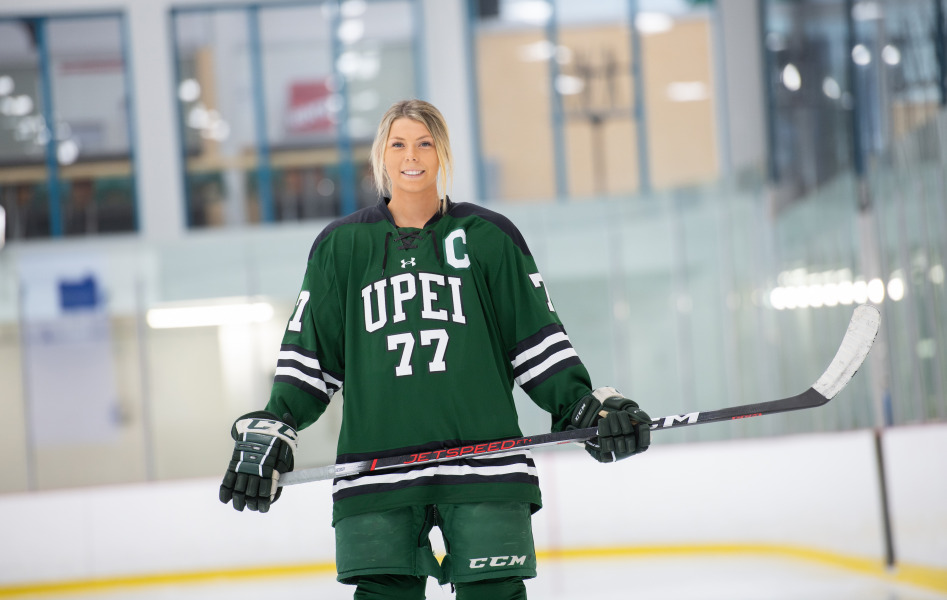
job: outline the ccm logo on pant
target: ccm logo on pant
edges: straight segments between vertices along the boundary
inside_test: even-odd
[[[496,556],[498,557],[476,558],[470,560],[470,568],[474,569],[488,567],[495,567],[519,565],[525,565],[526,556]]]

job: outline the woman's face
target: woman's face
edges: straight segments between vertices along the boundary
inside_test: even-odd
[[[408,118],[398,118],[391,125],[386,145],[384,157],[385,168],[392,185],[391,195],[394,200],[396,195],[425,196],[430,195],[437,199],[437,178],[439,163],[433,137],[423,123]]]

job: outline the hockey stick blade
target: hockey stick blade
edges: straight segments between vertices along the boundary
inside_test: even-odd
[[[880,313],[874,306],[862,305],[856,308],[836,355],[825,371],[811,387],[799,395],[777,400],[707,411],[668,416],[652,420],[651,430],[661,430],[728,420],[733,420],[823,406],[843,389],[862,365],[870,350],[880,328]],[[585,441],[597,436],[597,427],[588,428],[513,438],[404,455],[377,458],[365,461],[338,464],[290,472],[282,475],[278,485],[283,486],[348,476],[364,472],[457,459],[462,457],[486,455],[551,445]]]
[[[708,411],[669,416],[653,421],[652,430],[663,429],[745,418],[818,407],[823,405],[836,396],[848,383],[862,365],[872,346],[880,327],[880,313],[877,308],[866,304],[856,308],[837,352],[827,369],[810,388],[798,395],[781,399]]]

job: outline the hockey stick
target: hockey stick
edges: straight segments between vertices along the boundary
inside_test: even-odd
[[[862,305],[856,308],[840,346],[834,358],[823,374],[809,389],[798,395],[782,399],[714,410],[667,416],[653,420],[651,430],[661,430],[812,408],[824,405],[843,389],[861,366],[871,348],[880,326],[880,312],[871,305]],[[347,476],[359,473],[416,464],[439,462],[466,456],[478,456],[519,449],[584,441],[597,436],[597,427],[513,438],[431,451],[293,471],[280,476],[279,485],[283,486]]]

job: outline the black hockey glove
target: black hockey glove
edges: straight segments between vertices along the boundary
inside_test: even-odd
[[[598,461],[605,463],[616,461],[646,451],[650,444],[650,432],[651,418],[633,401],[622,396],[616,389],[609,387],[601,387],[580,399],[575,408],[568,429],[579,429],[597,426],[599,435],[585,442],[585,450]]]
[[[265,411],[255,411],[239,417],[232,426],[231,434],[236,443],[230,464],[221,484],[219,494],[220,501],[226,504],[232,500],[233,506],[237,511],[243,511],[245,507],[263,513],[268,511],[271,503],[278,499],[282,490],[278,485],[279,474],[293,471],[294,453],[297,443],[296,425],[291,415],[285,414],[281,421],[275,414]]]

